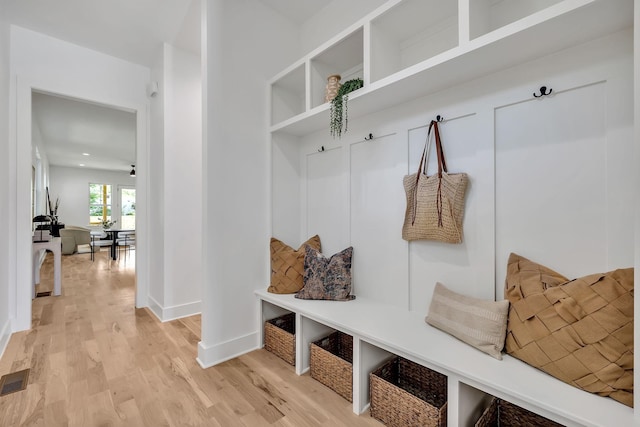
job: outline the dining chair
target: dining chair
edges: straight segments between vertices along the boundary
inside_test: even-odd
[[[118,238],[116,243],[118,247],[118,257],[120,258],[123,249],[124,251],[124,256],[126,261],[127,254],[130,250],[135,249],[135,231],[123,231],[119,233]]]
[[[94,261],[95,259],[95,248],[106,247],[110,247],[113,243],[111,239],[107,239],[107,233],[101,230],[93,230],[90,232],[91,240],[90,244],[91,248],[91,260]]]

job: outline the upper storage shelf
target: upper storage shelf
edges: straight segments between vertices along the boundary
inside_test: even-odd
[[[343,81],[356,77],[364,78],[364,87],[350,95],[348,116],[352,119],[422,96],[624,29],[633,25],[633,0],[544,0],[469,0],[443,2],[439,0],[391,0],[275,77],[271,83],[272,101],[271,132],[304,135],[329,127],[328,104],[324,102],[324,89],[327,77],[332,74],[341,74]]]
[[[458,46],[459,33],[458,28],[458,1],[425,0],[404,0],[393,7],[372,18],[370,26],[371,78],[372,82],[376,81],[433,57],[443,52]]]
[[[310,59],[311,80],[310,84],[311,88],[311,108],[314,108],[325,103],[325,89],[328,76],[336,74],[340,75],[342,82],[355,78],[363,78],[363,54],[364,50],[363,46],[363,30],[361,26],[355,31],[333,45],[319,53]]]

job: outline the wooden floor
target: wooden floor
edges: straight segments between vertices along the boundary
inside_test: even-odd
[[[367,414],[357,416],[351,412],[351,404],[307,375],[297,376],[291,366],[264,350],[258,350],[208,369],[202,369],[195,360],[200,333],[199,315],[162,324],[147,309],[134,309],[134,259],[111,261],[103,250],[92,263],[88,254],[63,256],[62,296],[36,298],[33,303],[33,326],[31,330],[14,334],[0,362],[0,376],[30,367],[29,383],[26,390],[0,397],[0,426],[151,426],[381,426]],[[42,268],[40,290],[52,288],[52,262],[49,255]]]

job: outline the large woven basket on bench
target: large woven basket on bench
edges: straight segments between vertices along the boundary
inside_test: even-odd
[[[505,400],[494,398],[475,425],[475,427],[489,427],[502,426],[525,427],[561,427],[563,426],[542,416],[524,409]]]
[[[370,408],[371,416],[388,426],[399,427],[420,426],[443,427],[447,425],[446,417],[447,411],[447,376],[400,357],[396,357],[383,365],[370,374],[371,403]]]
[[[330,388],[344,398],[351,402],[352,398],[353,370],[352,366],[353,350],[353,339],[350,335],[337,331],[315,342],[310,345],[310,371],[311,377],[317,380]]]
[[[264,348],[281,358],[291,365],[295,365],[295,313],[290,313],[285,315],[272,319],[266,321],[264,327]]]

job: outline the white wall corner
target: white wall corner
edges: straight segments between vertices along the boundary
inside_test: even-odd
[[[163,309],[162,307],[153,297],[149,296],[148,299],[148,307],[151,312],[156,316],[156,318],[162,322],[163,317]]]
[[[150,296],[148,297],[149,303],[148,307],[155,316],[163,323],[174,320],[199,314],[201,313],[201,301],[195,301],[188,303],[172,306],[164,307],[156,300]]]
[[[202,341],[198,343],[198,356],[196,360],[202,368],[208,368],[259,348],[258,344],[259,334],[255,332],[250,334],[221,343],[212,345],[208,345]]]
[[[161,320],[165,322],[182,318],[191,316],[196,315],[201,313],[201,301],[196,301],[188,303],[167,307],[162,309],[162,316]]]

